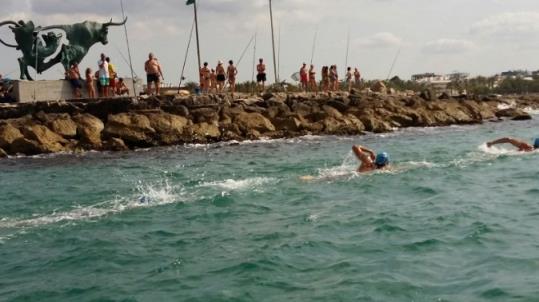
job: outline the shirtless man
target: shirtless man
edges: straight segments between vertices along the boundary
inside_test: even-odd
[[[211,72],[208,66],[208,62],[204,62],[202,67],[200,69],[200,83],[201,89],[203,93],[208,93],[210,88],[211,82],[211,76],[210,74]]]
[[[235,90],[236,77],[238,72],[237,69],[234,65],[234,64],[232,60],[230,60],[229,63],[229,65],[227,69],[227,74],[228,82],[230,86],[230,90],[233,97]]]
[[[356,171],[360,173],[368,172],[376,170],[381,170],[389,168],[389,159],[390,161],[389,155],[385,152],[380,153],[376,155],[374,151],[363,146],[356,145],[358,146],[353,146],[352,150],[358,159],[362,163]]]
[[[308,75],[307,70],[306,63],[303,63],[301,68],[300,69],[300,81],[301,87],[303,91],[307,91],[308,85]]]
[[[163,78],[162,70],[160,65],[153,53],[149,53],[149,58],[145,63],[145,69],[147,76],[147,86],[148,94],[150,95],[152,94],[152,90],[151,86],[152,82],[155,83],[155,87],[156,95],[159,95],[160,87],[160,78]]]
[[[524,141],[512,138],[506,137],[494,141],[488,142],[487,145],[489,148],[494,145],[501,144],[510,144],[519,149],[518,150],[518,151],[525,152],[532,152],[539,148],[539,138],[536,138],[534,142],[534,146]]]
[[[266,65],[263,63],[263,59],[261,58],[259,59],[259,63],[257,66],[257,82],[259,87],[259,91],[262,92],[264,91],[265,87],[265,81],[267,80],[266,75]]]
[[[81,93],[82,85],[80,81],[81,77],[79,70],[79,68],[77,62],[73,62],[69,69],[67,73],[68,77],[73,89],[73,93],[75,98],[79,98],[81,97]]]

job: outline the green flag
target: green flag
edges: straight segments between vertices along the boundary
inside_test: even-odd
[[[195,0],[187,0],[186,5],[190,5],[195,3]]]

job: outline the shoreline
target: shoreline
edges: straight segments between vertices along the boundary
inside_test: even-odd
[[[532,118],[523,108],[539,109],[539,97],[533,96],[466,98],[453,98],[443,97],[436,99],[420,95],[365,93],[354,90],[350,93],[345,92],[323,93],[267,93],[260,97],[241,94],[232,99],[230,95],[218,94],[195,96],[172,96],[80,100],[11,104],[0,107],[0,157],[57,153],[79,153],[89,151],[121,151],[145,148],[191,144],[207,144],[220,142],[301,137],[307,135],[361,135],[367,132],[381,133],[392,132],[395,128],[428,127],[475,124],[506,119],[527,120]]]

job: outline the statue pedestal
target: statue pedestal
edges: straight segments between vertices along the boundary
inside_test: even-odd
[[[12,95],[17,102],[25,103],[26,102],[50,101],[65,100],[74,100],[73,89],[69,81],[65,80],[41,80],[39,81],[15,81],[14,83]],[[135,82],[128,78],[124,78],[124,81],[129,89],[130,96],[134,96],[133,91],[134,84],[136,87],[137,94],[143,91],[143,82],[139,79]],[[82,85],[82,97],[87,98],[88,94],[85,83],[81,81]],[[96,88],[95,86],[96,94],[98,94],[97,86]]]

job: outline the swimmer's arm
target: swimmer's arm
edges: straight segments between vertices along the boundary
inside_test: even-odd
[[[366,162],[369,158],[372,162],[373,161],[375,160],[375,156],[374,151],[371,150],[362,146],[353,146],[353,148],[352,149],[356,156],[361,162]]]
[[[510,144],[520,149],[528,149],[529,145],[527,143],[511,138],[506,137],[493,141],[487,143],[487,146],[490,147],[494,145],[501,144]]]

